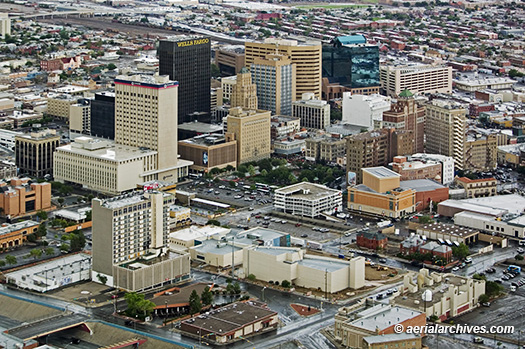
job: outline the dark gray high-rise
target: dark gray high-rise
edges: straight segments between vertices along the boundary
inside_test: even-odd
[[[93,136],[111,139],[115,139],[115,92],[101,92],[95,94],[95,99],[91,101],[91,135]]]
[[[169,75],[170,80],[174,80],[179,82],[178,95],[178,124],[196,120],[203,121],[209,121],[210,117],[211,59],[211,40],[207,37],[195,37],[176,38],[160,41],[158,49],[159,63],[159,75]]]

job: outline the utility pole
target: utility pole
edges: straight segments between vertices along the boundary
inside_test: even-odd
[[[235,268],[234,259],[234,252],[235,254],[234,247],[234,241],[235,237],[233,235],[232,240],[232,280],[236,279],[235,278],[234,272]]]
[[[329,300],[328,299],[328,295],[327,284],[327,269],[325,269],[325,299]]]

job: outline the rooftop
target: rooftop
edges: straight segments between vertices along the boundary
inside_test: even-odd
[[[222,125],[217,125],[199,122],[189,122],[178,125],[178,130],[192,131],[203,134],[204,133],[212,134],[213,133],[222,133],[223,129]]]
[[[232,229],[217,226],[213,225],[207,225],[202,227],[198,226],[193,226],[170,233],[168,237],[179,240],[186,241],[205,238],[215,235],[223,236],[229,233]]]
[[[418,179],[414,180],[411,180],[401,181],[399,186],[403,189],[413,189],[417,191],[415,192],[430,191],[438,189],[446,188],[446,187],[430,179]]]
[[[203,240],[201,244],[193,247],[194,250],[201,253],[212,253],[218,255],[226,255],[243,249],[237,246],[233,245],[227,241],[221,240],[210,239],[208,240]]]
[[[337,194],[341,195],[341,191],[329,188],[325,186],[319,184],[315,184],[307,182],[303,182],[292,185],[275,190],[275,194],[289,195],[300,198],[313,200]]]
[[[418,335],[405,333],[404,332],[402,333],[387,334],[372,336],[364,337],[363,340],[367,342],[369,345],[376,344],[380,344],[390,342],[414,339],[420,338],[417,336]]]
[[[57,148],[58,151],[72,153],[98,159],[109,161],[119,162],[143,158],[144,157],[157,154],[157,152],[155,151],[138,147],[114,144],[105,140],[100,140],[89,137],[77,137],[74,142]]]
[[[363,168],[362,171],[370,174],[378,178],[397,178],[401,177],[401,175],[385,167],[381,166],[377,167]]]
[[[419,229],[429,231],[436,231],[436,232],[448,235],[462,237],[466,237],[480,233],[479,230],[460,227],[456,225],[437,223],[429,223],[431,224],[426,224],[420,225]]]
[[[161,308],[179,306],[185,306],[189,305],[189,297],[194,289],[200,296],[206,287],[212,288],[214,284],[210,285],[204,283],[195,284],[180,288],[176,287],[162,292],[155,295],[151,300],[157,307]]]
[[[356,316],[358,318],[350,323],[351,325],[368,331],[375,332],[376,329],[383,330],[395,324],[403,322],[415,318],[423,313],[403,307],[388,305],[382,303],[360,312]]]
[[[305,257],[305,258],[297,262],[300,265],[314,269],[330,272],[334,272],[339,270],[344,269],[349,267],[349,263],[333,258],[330,260],[326,260],[319,258],[311,258]]]
[[[467,183],[481,183],[485,182],[496,181],[496,179],[491,177],[491,178],[472,179],[465,177],[460,177],[456,179],[457,181]]]
[[[26,220],[28,221],[24,221],[12,224],[5,223],[5,225],[1,226],[0,229],[0,235],[4,235],[12,232],[27,228],[38,226],[40,223],[30,220]]]
[[[288,253],[293,253],[298,251],[299,249],[295,248],[275,247],[261,246],[257,246],[252,250],[256,251],[270,255],[277,256]]]
[[[149,201],[149,193],[145,193],[144,191],[137,191],[110,198],[103,201],[102,206],[107,208],[114,209],[123,207],[135,204]],[[170,196],[170,194],[163,192],[154,192],[157,193],[161,193],[165,197]]]

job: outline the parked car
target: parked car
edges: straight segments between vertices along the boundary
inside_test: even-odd
[[[465,259],[465,263],[469,264],[472,263],[472,258],[470,257],[466,257]]]
[[[491,274],[496,272],[496,271],[495,269],[491,267],[491,268],[486,269],[485,272]]]
[[[379,263],[386,263],[387,262],[386,258],[381,258],[377,261],[379,261]]]
[[[457,266],[453,268],[452,267],[452,271],[458,271],[459,269],[459,267]]]

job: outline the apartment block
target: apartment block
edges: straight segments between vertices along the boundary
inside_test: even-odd
[[[497,195],[497,180],[494,178],[481,179],[477,179],[473,180],[466,177],[457,177],[456,180],[456,184],[461,187],[465,189],[468,199],[472,198],[493,196]]]
[[[68,121],[70,116],[70,111],[71,105],[77,104],[77,98],[67,94],[63,94],[52,98],[48,98],[47,103],[47,114],[56,117],[64,119]]]
[[[497,137],[493,134],[485,135],[476,133],[472,135],[468,133],[464,148],[465,153],[464,160],[464,169],[475,172],[486,171],[493,171],[497,166]]]
[[[398,96],[402,91],[409,90],[415,93],[452,93],[452,67],[446,66],[418,65],[382,65],[380,68],[380,75],[381,87],[388,96]]]
[[[9,35],[11,35],[11,21],[9,18],[7,13],[2,13],[0,16],[0,36],[3,38],[5,38],[6,34]]]
[[[41,210],[49,210],[53,207],[51,203],[51,184],[46,182],[42,183],[30,183],[30,178],[14,178],[7,182],[4,181],[0,182],[0,207],[2,210],[4,215],[12,217],[23,216],[34,213]]]
[[[271,123],[271,112],[264,110],[248,110],[238,107],[231,108],[227,120],[227,133],[232,134],[237,143],[237,165],[270,157],[271,147],[271,137],[270,133]]]
[[[414,139],[413,140],[413,149],[412,153],[424,152],[424,138],[425,116],[425,107],[418,105],[413,97],[413,94],[408,90],[404,90],[399,96],[396,103],[392,105],[389,111],[383,112],[383,127],[395,128],[397,130],[403,130],[412,131]]]
[[[467,110],[460,105],[443,100],[433,100],[431,103],[426,105],[425,125],[426,149],[426,153],[440,154],[452,157],[454,160],[456,169],[464,169],[465,164],[464,160],[466,135],[466,116]]]
[[[330,105],[325,101],[315,99],[315,95],[312,93],[304,93],[301,100],[295,101],[292,104],[292,116],[299,118],[301,126],[310,129],[324,129],[330,125]]]
[[[15,161],[20,173],[33,177],[42,178],[46,175],[51,175],[53,172],[53,154],[60,143],[60,136],[56,134],[56,130],[43,130],[40,131],[18,136],[15,137]]]
[[[347,141],[344,139],[325,136],[323,137],[306,138],[305,143],[306,148],[305,155],[305,159],[309,161],[323,161],[336,163],[338,158],[342,158],[346,155]]]
[[[103,277],[107,278],[106,285],[134,292],[149,289],[185,279],[189,277],[190,267],[189,254],[176,254],[172,252],[168,254],[168,243],[170,212],[169,208],[175,201],[174,195],[152,190],[135,192],[108,199],[94,199],[92,203],[93,211],[93,242],[92,253],[93,257],[92,274],[92,279],[96,281]]]
[[[231,98],[237,82],[237,75],[233,76],[223,77],[221,80],[221,85],[223,96],[223,98],[231,102]]]
[[[91,132],[91,100],[87,99],[79,99],[77,104],[70,105],[70,110],[69,123],[70,131],[89,135]]]
[[[258,108],[262,110],[270,110],[273,115],[292,115],[292,102],[296,100],[293,92],[296,88],[296,67],[287,56],[275,54],[271,54],[263,58],[255,58],[250,67],[252,76],[252,80],[256,86],[257,90]]]
[[[317,99],[321,99],[321,82],[322,60],[322,46],[319,42],[301,44],[294,40],[287,40],[271,38],[266,38],[263,43],[249,42],[245,42],[245,62],[249,68],[254,62],[256,58],[264,58],[269,54],[279,54],[287,56],[296,67],[296,87],[294,100],[300,100],[303,93],[314,93]]]

